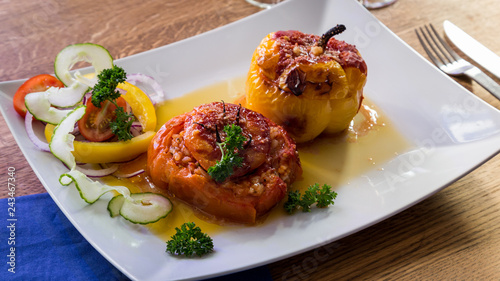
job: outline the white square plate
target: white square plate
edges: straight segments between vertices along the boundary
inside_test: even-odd
[[[384,172],[368,172],[350,182],[355,188],[336,188],[340,195],[333,207],[322,212],[286,217],[276,223],[224,232],[214,235],[216,253],[207,258],[185,259],[173,257],[165,253],[165,242],[140,227],[109,217],[106,210],[107,200],[101,200],[90,206],[81,200],[76,189],[60,187],[57,176],[66,171],[65,167],[50,154],[36,150],[27,137],[22,120],[12,108],[12,96],[22,81],[0,83],[0,101],[2,113],[25,157],[53,199],[82,235],[107,259],[132,279],[147,280],[185,279],[211,277],[257,266],[298,254],[341,238],[374,224],[428,197],[464,175],[497,153],[500,147],[500,112],[474,96],[430,64],[397,37],[354,0],[289,0],[272,8],[231,24],[186,40],[116,61],[130,73],[143,73],[152,75],[160,82],[169,97],[179,96],[215,82],[244,76],[248,69],[252,53],[262,38],[272,31],[294,29],[309,33],[320,34],[338,23],[344,23],[349,30],[337,37],[357,46],[367,63],[369,72],[366,88],[370,100],[380,107],[402,134],[412,142],[412,148],[382,165]]]

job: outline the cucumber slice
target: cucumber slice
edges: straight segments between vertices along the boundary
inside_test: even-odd
[[[137,224],[146,224],[153,223],[167,216],[171,212],[172,208],[172,204],[169,199],[159,194],[151,193],[138,193],[134,194],[131,194],[131,199],[124,200],[123,204],[120,209],[120,215],[130,222]]]
[[[62,174],[59,179],[59,181],[63,186],[67,186],[73,182],[73,179],[65,174]]]
[[[74,135],[70,134],[74,129],[75,124],[78,120],[82,118],[85,113],[86,107],[82,105],[78,107],[73,110],[54,128],[54,132],[51,140],[49,144],[49,148],[53,155],[64,163],[68,168],[72,170],[76,168],[76,163],[75,158],[71,152],[74,150],[73,142],[75,137]]]
[[[123,195],[119,195],[114,197],[109,201],[108,206],[107,208],[109,212],[111,217],[116,217],[120,215],[120,210],[123,205],[124,201],[125,203],[125,198]]]
[[[49,103],[54,106],[61,107],[72,107],[82,100],[85,94],[89,88],[88,86],[82,83],[75,81],[70,87],[62,88],[58,88],[52,87],[47,90]]]
[[[59,124],[71,111],[67,109],[64,110],[51,107],[51,103],[49,102],[48,93],[46,92],[34,92],[26,95],[25,100],[25,104],[29,112],[38,120],[55,125]]]
[[[98,80],[96,75],[95,74],[93,78],[88,78],[84,75],[82,75],[79,71],[75,71],[74,76],[76,81],[86,85],[89,87],[94,87]]]
[[[90,43],[82,43],[80,44],[69,45],[59,52],[55,59],[54,68],[55,74],[59,80],[60,80],[67,86],[71,86],[76,81],[71,75],[70,71],[76,62],[86,62],[91,63],[94,68],[96,74],[100,73],[104,69],[112,68],[113,64],[113,59],[109,52],[103,47],[99,45]]]
[[[76,187],[78,190],[82,199],[87,203],[91,204],[97,201],[101,196],[110,191],[116,191],[122,194],[120,195],[125,197],[123,198],[129,198],[130,192],[126,187],[120,186],[111,186],[103,184],[97,181],[93,181],[80,171],[76,170],[72,170],[62,175],[59,180],[62,185],[68,185],[68,182],[74,182]]]
[[[167,216],[172,211],[172,204],[169,199],[159,194],[151,193],[139,193],[131,194],[128,188],[121,186],[111,186],[92,180],[78,170],[72,170],[60,176],[59,181],[61,184],[66,186],[73,182],[78,190],[82,199],[89,204],[96,202],[101,196],[110,191],[116,191],[120,193],[109,201],[107,209],[111,217],[115,217],[120,215],[130,222],[137,224],[146,224],[153,223]]]

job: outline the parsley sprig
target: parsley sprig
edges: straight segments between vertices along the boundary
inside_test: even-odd
[[[334,200],[338,194],[332,190],[331,186],[326,184],[320,187],[318,183],[316,183],[313,185],[308,187],[308,189],[304,193],[304,195],[301,195],[300,191],[296,190],[288,193],[288,199],[286,203],[285,201],[284,207],[287,213],[291,214],[295,212],[298,208],[302,208],[302,212],[310,212],[313,204],[320,208],[324,208],[334,204]]]
[[[176,227],[176,232],[167,243],[166,251],[172,254],[181,255],[185,255],[186,257],[190,257],[194,255],[201,256],[212,252],[214,247],[212,238],[211,238],[206,234],[202,232],[200,228],[196,226],[194,222],[190,222],[182,224],[181,228]]]
[[[133,115],[133,114],[125,112],[123,108],[118,106],[116,107],[115,113],[116,117],[115,120],[110,122],[110,127],[113,133],[117,136],[119,140],[123,140],[123,141],[132,139],[134,137],[133,136],[130,131],[131,129],[132,123],[133,123],[135,119]]]
[[[224,126],[224,132],[226,133],[226,137],[224,142],[217,142],[222,154],[221,160],[216,162],[214,166],[209,167],[208,173],[215,181],[220,182],[224,181],[227,178],[233,173],[235,167],[240,167],[243,163],[243,159],[239,154],[238,156],[238,151],[243,149],[243,145],[246,140],[242,133],[242,130],[240,126],[233,124]]]
[[[97,75],[98,81],[92,90],[92,97],[91,101],[93,105],[99,108],[104,101],[108,101],[112,103],[116,106],[115,115],[116,118],[110,122],[110,127],[113,133],[122,141],[130,140],[133,136],[130,131],[133,121],[135,120],[133,114],[125,112],[123,108],[117,105],[116,100],[121,95],[116,88],[117,88],[118,84],[124,82],[126,79],[126,74],[123,68],[113,65],[112,68],[103,70]]]
[[[97,77],[98,81],[92,90],[92,101],[93,105],[99,108],[101,107],[101,103],[107,100],[113,101],[120,97],[120,93],[115,89],[118,85],[126,80],[126,74],[123,68],[113,65],[113,67],[109,69],[105,69],[100,72]]]

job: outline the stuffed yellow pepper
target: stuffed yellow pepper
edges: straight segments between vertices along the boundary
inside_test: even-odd
[[[313,139],[322,133],[334,134],[342,131],[347,128],[359,109],[363,99],[363,88],[366,82],[367,66],[356,47],[343,41],[336,40],[333,36],[345,30],[344,25],[337,25],[322,36],[307,34],[297,31],[279,31],[271,33],[262,40],[253,55],[246,83],[246,107],[261,113],[275,122],[283,126],[292,136],[296,142],[306,142]]]

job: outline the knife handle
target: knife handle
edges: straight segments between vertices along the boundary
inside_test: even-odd
[[[470,78],[474,80],[484,88],[498,99],[500,100],[500,85],[487,75],[478,68],[477,67],[473,67],[463,73],[466,75]]]

